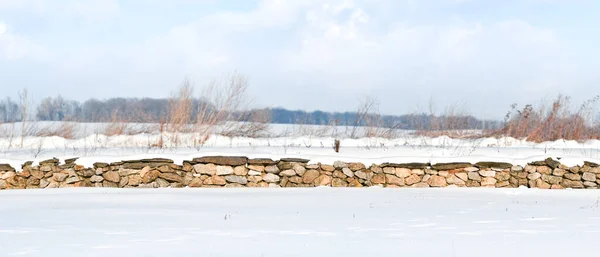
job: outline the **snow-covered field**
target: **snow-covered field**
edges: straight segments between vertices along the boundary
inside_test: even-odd
[[[0,256],[278,256],[459,256],[463,257],[498,256],[594,256],[599,250],[596,240],[600,237],[600,191],[592,190],[478,189],[390,189],[374,188],[352,189],[315,188],[311,189],[133,189],[88,189],[18,190],[0,191]]]
[[[441,162],[464,161],[470,162],[485,161],[494,161],[509,162],[517,165],[552,157],[569,166],[580,165],[585,161],[599,162],[600,158],[600,141],[594,140],[583,142],[560,140],[552,142],[535,143],[508,137],[499,138],[455,139],[444,136],[435,138],[416,136],[410,131],[397,131],[395,138],[352,138],[348,136],[354,128],[305,125],[269,125],[270,136],[261,138],[229,137],[213,135],[198,144],[199,135],[194,133],[180,134],[149,132],[154,124],[128,124],[128,128],[140,132],[130,135],[105,136],[98,132],[111,124],[95,123],[73,123],[73,138],[69,139],[55,136],[28,136],[21,139],[18,135],[20,124],[0,124],[0,163],[8,163],[17,168],[25,161],[37,161],[55,157],[62,159],[76,157],[80,157],[77,163],[90,167],[94,162],[111,162],[124,160],[159,157],[172,159],[177,163],[200,156],[213,155],[243,155],[252,158],[267,158],[296,157],[309,159],[313,162],[332,163],[338,160],[352,162],[362,162],[366,164],[388,162]],[[60,130],[65,122],[41,122],[34,127],[40,129]],[[333,149],[334,139],[341,139],[341,150],[337,154]],[[156,147],[157,142],[163,142],[163,147]]]

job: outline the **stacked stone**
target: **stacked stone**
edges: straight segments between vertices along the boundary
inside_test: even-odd
[[[553,189],[571,188],[580,189],[596,189],[600,181],[600,165],[586,161],[583,166],[568,167],[551,158],[541,161],[530,163],[524,167],[500,162],[479,162],[474,164],[462,162],[452,163],[406,163],[402,164],[388,163],[366,167],[363,163],[335,161],[332,165],[319,163],[310,165],[308,159],[286,158],[277,161],[270,159],[250,159],[243,157],[208,156],[186,161],[181,165],[176,165],[172,160],[160,158],[124,161],[113,163],[94,163],[93,167],[87,168],[76,164],[76,158],[68,159],[62,164],[55,158],[43,161],[34,166],[30,161],[22,165],[22,171],[18,172],[10,165],[0,164],[0,189],[60,188],[73,187],[157,188],[166,187],[315,187],[321,186],[342,187],[351,187],[378,186],[390,188],[403,187],[421,188],[426,187],[489,187],[496,188],[525,186],[530,188]]]

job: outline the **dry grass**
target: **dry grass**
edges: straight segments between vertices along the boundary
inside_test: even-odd
[[[60,126],[54,126],[51,124],[47,126],[36,131],[34,135],[38,137],[54,137],[52,136],[61,137],[67,139],[75,139],[75,133],[77,130],[78,123],[74,122],[60,122]]]
[[[111,120],[107,127],[106,127],[102,133],[103,134],[107,136],[114,136],[121,135],[125,135],[129,125],[128,124],[128,120],[124,118],[120,114],[118,110],[114,110],[112,114],[111,115]]]
[[[532,105],[527,105],[521,109],[516,109],[517,105],[512,105],[512,110],[505,116],[505,126],[501,129],[493,133],[494,136],[508,136],[534,142],[554,141],[560,139],[581,141],[593,139],[600,139],[600,127],[595,118],[596,112],[595,106],[599,99],[598,96],[583,103],[577,111],[571,111],[569,108],[569,97],[560,96],[547,108],[542,107],[536,110]]]

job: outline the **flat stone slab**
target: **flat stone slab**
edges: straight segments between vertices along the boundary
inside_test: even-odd
[[[424,169],[430,166],[430,163],[419,163],[413,162],[415,163],[383,163],[379,166],[383,168],[386,167],[402,168],[413,169]]]
[[[246,165],[248,161],[248,157],[234,156],[204,156],[206,157],[194,158],[191,162],[198,163],[206,164],[211,163],[216,165],[229,166],[237,166]]]
[[[473,165],[473,164],[465,162],[455,162],[451,163],[441,163],[433,164],[431,167],[435,170],[449,170],[460,169],[470,167],[474,166]]]
[[[501,162],[477,162],[475,165],[476,167],[481,168],[492,168],[507,169],[512,168],[513,165],[509,163]]]

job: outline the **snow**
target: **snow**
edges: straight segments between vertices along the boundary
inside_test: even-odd
[[[347,137],[351,128],[307,125],[270,125],[271,136],[263,138],[229,137],[212,135],[202,144],[195,143],[199,137],[197,134],[143,133],[128,135],[106,136],[98,133],[109,123],[75,123],[73,139],[51,136],[40,137],[36,136],[23,137],[23,146],[17,134],[20,126],[17,122],[12,124],[0,124],[0,163],[7,163],[18,169],[26,161],[39,161],[55,157],[60,159],[81,157],[76,163],[90,167],[94,162],[112,162],[135,159],[159,157],[172,159],[178,164],[196,157],[210,155],[239,155],[254,158],[270,158],[295,157],[309,159],[313,162],[332,163],[338,160],[352,162],[362,162],[366,164],[389,162],[401,163],[406,162],[464,162],[493,161],[506,162],[519,165],[552,157],[569,166],[582,165],[584,161],[598,162],[600,158],[600,140],[582,142],[559,140],[552,142],[535,143],[513,138],[452,139],[444,136],[435,138],[416,136],[409,131],[398,131],[398,137],[392,139],[380,138],[361,138],[355,139]],[[56,122],[40,122],[35,124],[37,129],[46,128],[60,129],[64,123]],[[151,131],[156,124],[129,124],[130,128],[137,131]],[[341,150],[338,154],[333,149],[333,143],[336,138],[341,138]],[[163,148],[152,147],[161,140],[165,143]],[[178,138],[178,142],[174,143],[174,138]],[[334,133],[327,130],[338,131]]]
[[[596,190],[476,189],[446,188],[442,189],[324,188],[300,189],[123,189],[83,188],[76,189],[16,190],[0,191],[0,252],[2,256],[348,256],[549,256],[589,256],[597,251],[596,240],[600,235],[600,192]]]

